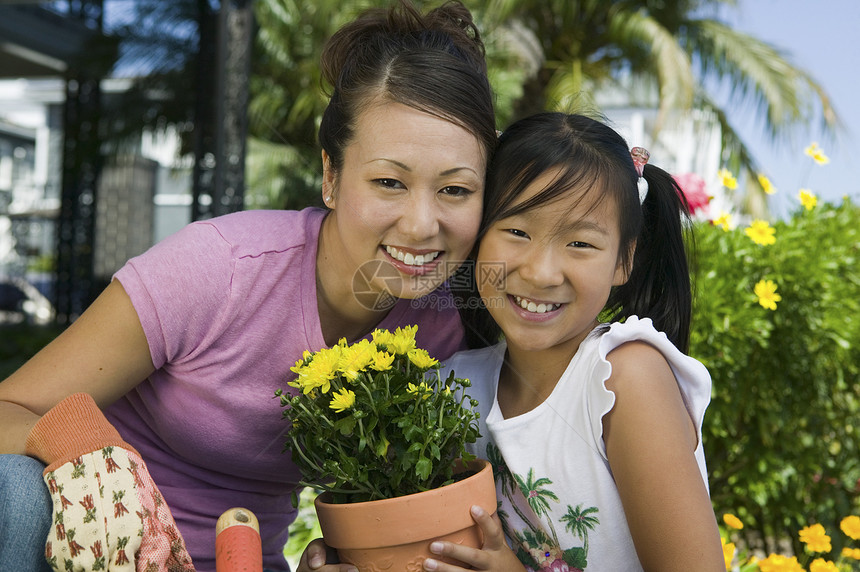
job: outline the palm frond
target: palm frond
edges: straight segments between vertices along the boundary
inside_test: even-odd
[[[697,55],[696,59],[703,75],[713,74],[727,82],[736,104],[752,103],[759,115],[767,119],[765,123],[769,136],[774,140],[789,128],[809,123],[816,103],[820,106],[825,124],[828,129],[838,129],[839,121],[836,112],[822,87],[806,72],[792,64],[784,53],[768,43],[736,30],[717,20],[693,20],[688,23],[687,31],[681,40],[689,51]]]
[[[672,110],[686,111],[692,108],[696,83],[689,55],[678,42],[676,36],[645,10],[641,9],[629,12],[621,11],[615,13],[610,24],[610,37],[619,44],[650,53],[647,61],[658,81],[660,96],[659,110],[656,131],[658,131],[667,114]],[[632,72],[643,72],[637,69]]]

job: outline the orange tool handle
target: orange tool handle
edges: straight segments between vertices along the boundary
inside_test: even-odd
[[[216,553],[216,572],[262,572],[262,551],[258,520],[250,510],[236,507],[225,511],[217,521],[215,549]]]

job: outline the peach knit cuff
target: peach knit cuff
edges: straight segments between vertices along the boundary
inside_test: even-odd
[[[104,416],[90,395],[83,393],[77,393],[67,397],[46,413],[36,424],[30,432],[26,441],[26,453],[41,460],[47,464],[46,473],[82,455],[110,446],[116,446],[138,453],[135,449],[123,440],[117,431]]]

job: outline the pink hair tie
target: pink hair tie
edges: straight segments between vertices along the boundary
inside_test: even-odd
[[[640,204],[643,204],[649,190],[648,183],[643,176],[644,172],[644,168],[650,158],[650,154],[644,147],[633,147],[630,152],[636,171],[639,177],[637,182]]]

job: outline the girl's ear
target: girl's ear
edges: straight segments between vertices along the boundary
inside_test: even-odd
[[[636,242],[634,241],[630,244],[628,256],[626,257],[619,256],[612,284],[614,286],[620,286],[626,283],[630,276],[632,269],[636,246]]]
[[[322,197],[325,204],[329,209],[334,209],[336,201],[335,192],[337,181],[337,176],[331,164],[330,158],[326,151],[322,150],[323,173],[322,190]]]

